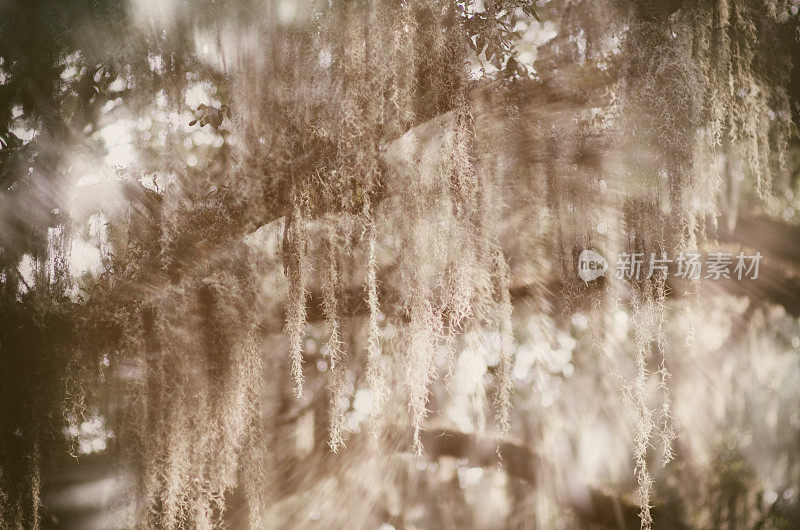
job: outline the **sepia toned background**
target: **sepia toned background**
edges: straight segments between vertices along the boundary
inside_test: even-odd
[[[262,0],[0,1],[0,528],[371,528],[375,529],[800,528],[800,33],[799,0]],[[615,261],[623,253],[674,257],[689,252],[731,254],[730,277],[681,278],[675,267],[638,278],[616,276]],[[578,257],[588,249],[608,259],[609,273],[585,282],[578,276]],[[757,278],[735,276],[737,254],[762,255]]]

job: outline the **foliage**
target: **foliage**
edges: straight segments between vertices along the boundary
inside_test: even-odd
[[[157,23],[155,31],[91,43],[91,35],[111,35],[129,23],[120,4],[12,7],[0,15],[0,177],[3,205],[31,205],[2,213],[2,405],[11,412],[0,421],[0,526],[39,526],[42,460],[71,448],[60,433],[65,424],[100,415],[109,420],[120,460],[135,471],[129,527],[223,526],[230,500],[242,487],[253,527],[261,527],[291,491],[326,491],[325,483],[305,489],[279,477],[282,466],[325,470],[328,448],[346,460],[348,443],[367,456],[353,468],[385,473],[385,489],[404,481],[395,461],[360,440],[359,395],[370,397],[369,419],[380,448],[424,456],[431,444],[425,433],[454,401],[467,410],[458,419],[481,435],[487,393],[493,397],[497,454],[519,468],[506,443],[540,420],[540,451],[561,427],[551,414],[533,419],[530,388],[513,395],[526,339],[543,349],[552,328],[579,316],[589,321],[585,349],[601,355],[594,372],[628,405],[620,415],[630,438],[636,504],[643,529],[654,523],[661,475],[650,464],[680,461],[669,353],[693,351],[691,325],[677,341],[666,337],[675,305],[692,319],[700,284],[682,285],[690,296],[676,305],[664,273],[629,283],[611,277],[588,284],[577,280],[573,264],[583,248],[662,255],[710,245],[723,212],[730,228],[736,224],[738,198],[752,190],[770,214],[789,192],[792,79],[780,62],[797,44],[791,1],[571,2],[545,11],[561,13],[557,35],[538,49],[537,77],[521,52],[522,29],[538,23],[540,9],[520,0],[472,2],[440,0],[314,2],[312,16],[283,23],[274,9],[253,18],[254,3],[232,3],[230,12],[202,6]],[[70,256],[84,220],[70,192],[95,160],[113,154],[101,132],[112,121],[129,123],[142,158],[105,176],[122,199],[88,210],[105,220],[98,273],[71,278]],[[726,484],[741,481],[727,496],[737,498],[753,488],[747,467],[721,450],[711,472]],[[300,421],[309,414],[313,423],[308,462],[303,463]],[[34,46],[21,44],[19,17],[41,31]],[[630,314],[630,333],[620,339],[608,319]],[[520,506],[538,502],[544,527],[549,500],[519,495]],[[204,63],[198,50],[214,45],[221,65]],[[553,367],[529,366],[545,390]],[[336,479],[358,490],[363,484],[342,470]],[[497,72],[475,74],[470,63],[487,61]],[[530,320],[514,297],[533,298]],[[718,167],[719,154],[747,180]],[[200,91],[204,102],[187,103],[191,91]],[[547,307],[552,290],[564,304]],[[202,40],[205,31],[216,32],[216,43]],[[511,400],[529,407],[515,414]]]

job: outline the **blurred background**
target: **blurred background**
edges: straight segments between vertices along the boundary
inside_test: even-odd
[[[22,528],[112,528],[157,527],[304,528],[783,528],[800,528],[800,137],[800,2],[796,0],[547,1],[81,0],[62,2],[0,2],[0,460],[0,526]],[[614,260],[623,251],[676,255],[691,251],[762,254],[758,279],[678,279],[675,267],[638,282],[614,277]],[[584,283],[577,275],[577,257],[585,248],[601,252],[613,267],[606,276]]]

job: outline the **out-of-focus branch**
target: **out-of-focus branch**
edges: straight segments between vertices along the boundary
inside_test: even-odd
[[[500,466],[512,477],[533,485],[541,475],[553,473],[551,466],[536,454],[529,446],[519,441],[504,440],[499,442],[493,438],[482,438],[474,434],[448,429],[431,429],[423,432],[422,439],[426,457],[434,461],[443,457],[451,457],[465,460],[470,467],[489,467]],[[619,497],[581,483],[579,479],[568,480],[568,486],[561,496],[562,505],[584,521],[610,528],[638,528],[640,524],[637,506]],[[652,512],[656,528],[684,529],[689,527],[679,519],[677,515],[663,509],[654,508]]]
[[[753,255],[758,251],[762,256],[757,279],[728,279],[717,282],[706,282],[724,290],[727,294],[747,297],[753,302],[769,303],[781,306],[791,315],[800,317],[800,275],[797,271],[800,264],[800,228],[796,225],[763,215],[743,215],[738,218],[734,231],[722,230],[718,237],[720,243],[736,256],[740,250],[747,255]]]

